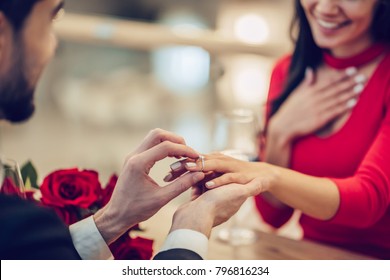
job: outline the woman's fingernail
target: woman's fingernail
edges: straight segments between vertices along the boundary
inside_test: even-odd
[[[364,83],[366,80],[366,76],[364,74],[360,74],[356,76],[355,75],[354,79],[357,84]]]
[[[173,177],[172,174],[169,174],[165,176],[163,180],[165,181],[163,182],[169,182],[172,178]]]
[[[213,187],[214,185],[215,187],[215,183],[212,181],[210,181],[206,183],[206,187],[209,188]]]
[[[353,88],[353,92],[356,94],[358,94],[362,92],[364,88],[364,85],[362,84],[358,84]]]
[[[182,163],[180,162],[176,162],[172,164],[171,163],[170,168],[174,171],[176,171],[180,169],[182,165]]]
[[[186,167],[189,168],[193,168],[197,167],[197,164],[193,162],[188,162],[187,164],[186,162]]]
[[[357,103],[357,100],[356,99],[352,99],[348,101],[346,105],[348,109],[349,108],[353,108]]]
[[[350,77],[354,75],[358,72],[356,67],[349,67],[345,69],[345,73],[349,76],[350,76]]]

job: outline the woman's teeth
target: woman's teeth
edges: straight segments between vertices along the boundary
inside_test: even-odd
[[[325,28],[331,29],[335,29],[339,27],[340,25],[341,24],[329,22],[321,20],[318,19],[317,21],[319,25]]]
[[[317,20],[318,24],[322,27],[329,29],[336,29],[346,25],[348,22],[339,23],[335,23],[322,20],[318,19]]]

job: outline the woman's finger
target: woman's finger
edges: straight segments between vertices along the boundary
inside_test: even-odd
[[[348,107],[352,108],[356,103],[356,102],[359,97],[360,96],[352,92],[348,92],[339,96],[333,100],[329,100],[323,103],[321,107],[323,107],[318,111],[330,111],[335,108],[338,107],[343,107],[347,109],[348,109]]]
[[[360,75],[353,78],[351,78],[340,83],[334,85],[326,90],[321,92],[320,97],[320,101],[328,100],[336,98],[341,95],[345,93],[352,92],[350,93],[360,94],[364,88],[364,81],[365,77],[364,75]],[[361,81],[359,82],[356,81]]]
[[[188,162],[184,165],[188,171],[193,171],[210,172],[212,171],[222,173],[228,173],[232,171],[236,166],[237,168],[237,162],[239,162],[239,164],[244,163],[244,161],[235,160],[235,159],[229,157],[219,158],[221,157],[216,157],[210,158],[207,156],[205,156],[204,160],[199,159],[193,162]]]
[[[339,116],[340,116],[347,112],[351,110],[355,107],[357,103],[357,99],[351,99],[343,103],[339,104],[325,110],[320,114],[320,118],[323,123],[327,123],[329,121],[334,119]]]

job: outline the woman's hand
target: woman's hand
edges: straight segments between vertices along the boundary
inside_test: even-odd
[[[289,167],[291,148],[291,143],[296,138],[316,132],[328,124],[352,110],[356,103],[360,93],[363,89],[366,78],[363,74],[357,74],[356,68],[349,68],[344,72],[337,71],[326,69],[319,69],[316,74],[310,69],[307,70],[305,79],[295,90],[282,105],[275,115],[270,120],[268,126],[264,150],[264,156],[263,161],[283,167]]]
[[[242,161],[229,156],[224,155],[220,153],[215,153],[204,156],[204,163],[200,160],[189,160],[179,161],[172,165],[175,167],[175,171],[172,171],[166,178],[172,180],[188,171],[192,172],[201,171],[206,174],[205,180],[203,180],[197,185],[201,189],[205,188],[212,189],[229,184],[235,183],[236,184],[247,184],[257,178],[260,185],[260,189],[259,193],[264,192],[269,190],[270,184],[277,174],[276,169],[272,168],[272,166],[261,162],[252,162]]]
[[[291,141],[298,137],[306,135],[315,132],[340,116],[349,111],[354,107],[366,81],[366,77],[362,74],[356,74],[357,70],[354,68],[350,68],[343,72],[325,69],[320,69],[317,74],[311,69],[307,70],[305,79],[303,81],[286,100],[275,115],[270,119],[270,130],[282,131],[286,141]]]
[[[191,172],[202,171],[209,175],[212,172],[222,175],[205,182],[206,189],[224,188],[232,184],[244,185],[252,182],[256,182],[256,195],[262,193],[266,192],[273,195],[277,199],[292,208],[301,210],[305,214],[318,219],[327,220],[333,217],[340,205],[340,195],[337,187],[331,180],[307,175],[266,163],[262,162],[250,162],[242,161],[220,154],[204,155],[204,163],[200,160],[184,162],[179,162],[177,165],[183,166],[184,169]]]

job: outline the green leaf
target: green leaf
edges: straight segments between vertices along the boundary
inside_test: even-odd
[[[30,179],[27,177],[25,183],[24,181],[24,186],[26,190],[27,191],[31,191],[32,189],[32,187]]]
[[[31,162],[32,161],[28,161],[27,163],[23,165],[21,169],[21,173],[25,186],[31,186],[32,188],[39,189],[39,187],[37,183],[38,179],[37,171]]]

